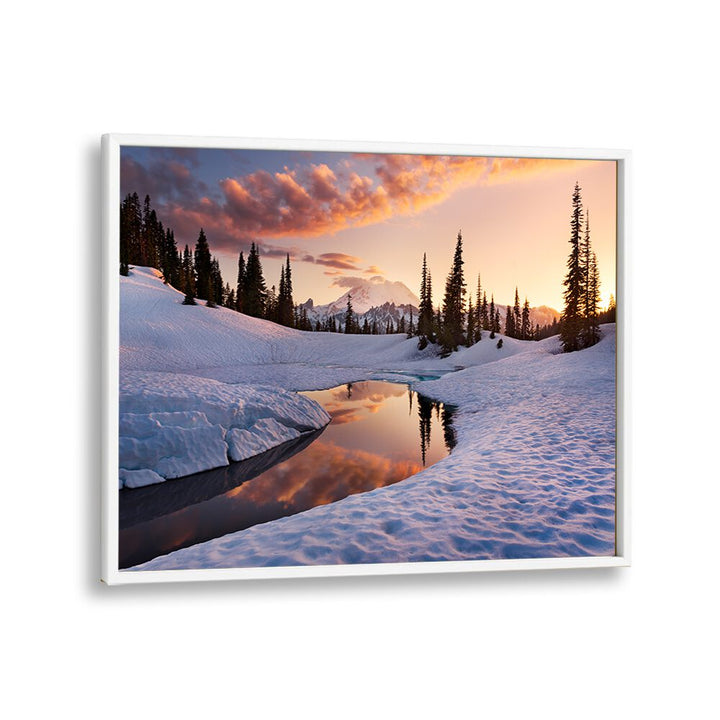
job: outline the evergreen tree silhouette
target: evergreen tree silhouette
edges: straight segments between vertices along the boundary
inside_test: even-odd
[[[468,300],[467,321],[467,328],[466,332],[467,336],[467,345],[468,347],[474,344],[476,336],[476,319],[477,321],[476,311],[472,301],[472,295],[470,295]]]
[[[244,312],[245,301],[247,292],[246,281],[246,266],[243,252],[241,250],[238,260],[238,269],[236,289],[236,309],[240,312]]]
[[[258,248],[253,241],[251,247],[246,266],[246,285],[244,303],[245,305],[244,312],[251,316],[260,318],[264,316],[267,291],[264,278]]]
[[[571,247],[567,262],[567,271],[564,283],[564,307],[561,326],[561,341],[564,352],[569,352],[577,350],[581,347],[581,336],[583,329],[582,303],[585,290],[584,284],[585,276],[582,260],[581,249],[581,232],[584,213],[582,202],[581,188],[576,181],[573,193],[569,243]]]
[[[457,238],[453,261],[446,283],[443,305],[443,325],[441,335],[441,342],[444,354],[457,350],[459,345],[465,342],[463,322],[465,289],[465,284],[463,272],[462,245],[462,234],[459,230]]]
[[[508,337],[515,337],[515,329],[514,314],[510,306],[507,306],[506,310],[505,327],[505,335]]]
[[[194,263],[196,278],[196,291],[198,297],[206,300],[211,299],[210,294],[212,263],[208,242],[203,229],[201,228],[195,248],[194,255]]]

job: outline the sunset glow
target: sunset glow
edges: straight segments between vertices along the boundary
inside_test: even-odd
[[[286,252],[292,257],[295,302],[312,297],[316,304],[335,300],[346,278],[377,276],[402,282],[417,294],[423,253],[427,253],[429,267],[436,286],[436,304],[451,262],[456,235],[462,228],[466,281],[473,296],[479,273],[485,290],[501,303],[512,302],[516,286],[532,306],[546,305],[562,310],[562,284],[568,250],[570,202],[576,180],[582,188],[584,206],[589,209],[592,243],[598,260],[603,308],[615,290],[616,196],[616,165],[615,161],[248,150],[124,147],[121,156],[121,193],[149,194],[163,224],[173,229],[179,249],[195,245],[200,228],[204,228],[213,254],[218,257],[224,278],[233,286],[239,251],[247,252],[252,241],[259,244],[267,285],[276,284]]]

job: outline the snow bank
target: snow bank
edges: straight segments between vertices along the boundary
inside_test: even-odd
[[[317,404],[287,391],[322,389],[369,378],[392,379],[448,372],[459,365],[485,363],[525,350],[531,344],[508,340],[500,351],[488,340],[443,360],[432,346],[418,352],[416,339],[406,339],[404,335],[364,336],[301,332],[222,308],[207,308],[201,300],[197,306],[183,306],[184,295],[162,282],[159,271],[135,266],[128,277],[120,277],[120,407],[120,487],[137,487],[164,479],[175,478],[251,457],[309,430],[321,428],[330,420]]]
[[[397,336],[354,336],[300,332],[227,310],[182,306],[182,295],[161,283],[155,270],[139,268],[121,280],[121,440],[120,481],[129,488],[251,456],[307,430],[323,427],[330,419],[318,405],[292,390],[319,389],[357,380],[437,375],[440,379],[414,383],[416,390],[457,407],[454,420],[457,444],[450,456],[403,482],[171,553],[136,568],[148,569],[425,561],[493,558],[607,555],[614,554],[615,503],[615,326],[603,326],[603,340],[591,349],[561,355],[556,337],[537,343],[504,338],[501,350],[486,332],[481,342],[441,360],[431,348],[419,353],[416,340]]]
[[[536,347],[536,343],[503,338],[504,346],[498,350],[486,331],[482,342],[442,359],[432,345],[418,352],[416,338],[408,339],[402,334],[380,335],[352,335],[298,331],[223,308],[206,308],[201,300],[197,306],[183,306],[183,294],[162,283],[158,271],[151,268],[134,268],[129,277],[121,277],[120,314],[120,361],[122,369],[188,373],[229,382],[247,382],[276,385],[291,390],[320,389],[309,387],[308,379],[322,365],[324,370],[352,370],[348,373],[336,372],[330,382],[341,376],[339,383],[361,379],[369,373],[381,370],[399,370],[421,374],[450,371],[458,367],[490,362]]]
[[[121,374],[120,390],[119,449],[120,482],[123,487],[135,487],[226,465],[231,460],[246,459],[305,432],[323,427],[330,421],[330,417],[318,404],[304,396],[277,388],[226,384],[214,380],[173,373],[126,371]]]
[[[591,349],[569,354],[558,354],[557,338],[531,344],[531,349],[415,386],[425,394],[458,406],[454,421],[458,442],[451,455],[424,471],[399,483],[171,553],[134,568],[139,570],[454,560],[496,558],[612,555],[615,550],[615,326],[603,326],[603,340]],[[490,350],[470,348],[467,352],[494,358]]]

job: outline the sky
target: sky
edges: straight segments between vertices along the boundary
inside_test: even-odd
[[[580,184],[584,207],[589,214],[591,242],[599,264],[602,306],[615,294],[616,244],[616,161],[590,160],[228,149],[131,147],[121,148],[121,197],[136,191],[142,200],[147,194],[165,227],[173,228],[179,249],[194,247],[201,227],[205,231],[212,253],[218,258],[224,280],[235,286],[239,252],[247,254],[252,242],[258,243],[267,286],[278,285],[283,260],[290,253],[295,301],[333,302],[356,282],[401,281],[418,295],[423,252],[433,277],[434,305],[440,304],[458,233],[462,231],[464,268],[468,291],[475,298],[478,273],[484,290],[500,304],[513,303],[516,286],[522,303],[526,296],[532,306],[546,305],[562,311],[562,285],[569,250],[571,199],[575,182]]]

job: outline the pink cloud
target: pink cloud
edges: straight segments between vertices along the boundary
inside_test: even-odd
[[[493,184],[517,180],[542,172],[564,169],[579,161],[543,159],[413,155],[373,155],[361,154],[354,157],[361,163],[341,161],[334,170],[326,164],[312,164],[274,173],[258,170],[241,176],[224,178],[219,183],[222,196],[218,201],[203,196],[199,200],[168,203],[164,213],[168,224],[185,237],[196,235],[202,226],[211,239],[214,248],[231,250],[255,240],[265,248],[268,240],[288,238],[310,238],[331,235],[343,229],[364,227],[397,216],[411,216],[442,202],[459,189],[476,183]],[[315,258],[300,251],[300,259],[341,270],[351,270],[376,275],[383,272],[375,267],[360,271],[358,259],[336,253],[325,253]],[[183,189],[191,182],[188,169],[176,162],[165,162],[164,171],[176,186]],[[132,177],[141,174],[141,168],[128,164],[127,171]],[[359,166],[372,168],[372,177],[357,170]],[[287,251],[278,249],[280,255]]]

